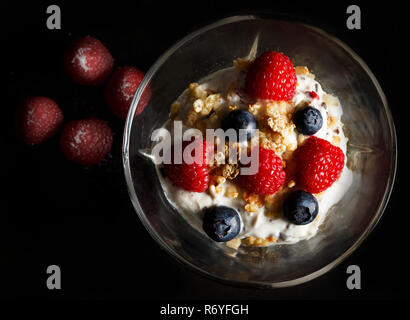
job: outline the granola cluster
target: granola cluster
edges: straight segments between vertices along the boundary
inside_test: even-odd
[[[184,122],[184,124],[190,127],[196,128],[203,131],[207,128],[212,127],[217,123],[218,117],[217,111],[224,101],[220,93],[213,93],[209,90],[205,90],[200,87],[198,83],[191,83],[189,86],[189,96],[192,103],[192,108],[188,112]]]
[[[289,138],[295,130],[295,126],[292,121],[292,118],[295,108],[292,102],[279,101],[281,102],[272,102],[262,105],[251,105],[248,109],[255,117],[258,121],[260,126],[259,144],[266,149],[274,150],[276,154],[280,156],[286,151],[294,151],[297,147],[297,143]]]

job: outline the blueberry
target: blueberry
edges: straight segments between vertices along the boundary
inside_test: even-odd
[[[258,126],[256,121],[253,115],[249,112],[245,110],[238,109],[230,112],[222,121],[222,129],[225,131],[232,128],[236,131],[237,136],[237,140],[243,141],[245,139],[240,139],[240,134],[239,130],[242,129],[246,130],[246,138],[247,140],[251,139],[255,132]]]
[[[313,221],[316,217],[318,213],[319,207],[318,203],[315,197],[311,194],[305,191],[301,190],[297,190],[288,195],[283,204],[283,213],[286,218],[291,222],[297,225],[304,225],[309,223]]]
[[[236,210],[229,207],[223,206],[212,206],[214,207],[205,208],[204,211],[203,225],[203,229],[208,236],[215,241],[220,242],[225,242],[231,240],[236,237],[239,233],[241,228],[241,221],[239,215]]]
[[[295,113],[293,117],[293,121],[296,126],[297,131],[302,134],[307,135],[312,135],[319,131],[323,123],[323,119],[321,114],[319,110],[313,107],[309,106],[308,107],[304,107],[300,109]]]

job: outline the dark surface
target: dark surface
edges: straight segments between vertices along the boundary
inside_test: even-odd
[[[3,64],[2,77],[7,81],[3,85],[2,120],[0,140],[2,151],[0,176],[2,185],[0,232],[0,298],[99,298],[176,299],[318,299],[409,298],[408,225],[408,211],[401,198],[405,196],[405,161],[399,158],[399,169],[393,193],[382,220],[361,247],[338,267],[318,279],[296,287],[276,290],[258,290],[228,286],[203,277],[182,266],[161,250],[138,220],[128,196],[122,170],[121,151],[123,121],[116,120],[107,110],[102,99],[102,88],[86,88],[72,83],[61,73],[61,56],[70,39],[78,35],[93,35],[107,45],[115,60],[115,65],[135,65],[145,72],[162,53],[177,40],[193,30],[219,18],[239,13],[259,12],[283,14],[324,29],[346,42],[365,60],[378,79],[388,99],[395,120],[399,143],[403,156],[407,137],[404,124],[409,113],[408,99],[399,101],[402,96],[398,74],[406,72],[407,57],[396,40],[407,33],[399,16],[403,9],[392,4],[374,5],[360,4],[362,11],[362,30],[351,31],[346,28],[346,9],[349,3],[334,2],[299,5],[272,1],[249,8],[248,3],[211,1],[199,6],[193,3],[136,1],[131,5],[115,1],[116,5],[51,2],[60,5],[62,13],[62,30],[47,30],[46,25],[46,4],[2,3],[1,7]],[[69,163],[60,155],[57,137],[38,147],[30,147],[19,144],[14,137],[10,118],[19,99],[31,95],[44,95],[55,99],[63,110],[66,121],[93,115],[106,119],[115,133],[113,146],[109,159],[94,167],[86,168]],[[362,272],[362,290],[351,291],[346,288],[346,267],[352,264],[360,265]],[[62,272],[62,290],[48,290],[45,284],[47,278],[46,267],[52,264],[60,265]]]

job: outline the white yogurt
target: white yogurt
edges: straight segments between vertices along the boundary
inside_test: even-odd
[[[319,226],[323,223],[331,207],[338,203],[349,188],[352,182],[353,174],[345,165],[342,173],[338,180],[330,187],[322,193],[315,195],[319,204],[319,213],[314,221],[306,225],[294,225],[284,218],[270,218],[265,215],[265,207],[263,206],[256,212],[251,213],[244,210],[246,202],[241,198],[230,198],[224,195],[226,188],[232,183],[228,181],[222,185],[223,191],[218,194],[211,194],[207,191],[202,193],[190,192],[174,186],[170,180],[162,176],[157,166],[158,173],[163,189],[168,200],[187,220],[193,226],[202,232],[202,209],[215,205],[223,205],[231,207],[237,210],[241,216],[242,226],[238,238],[244,238],[250,236],[261,238],[273,237],[278,240],[274,244],[293,243],[313,237],[318,231]],[[334,97],[326,95],[320,84],[311,77],[297,75],[298,83],[293,101],[297,107],[307,102],[312,106],[320,110],[323,118],[323,127],[314,135],[332,143],[333,136],[338,136],[340,140],[340,147],[346,155],[347,143],[348,139],[344,135],[341,122],[342,108],[338,99]],[[205,78],[199,82],[202,89],[208,89],[225,94],[232,87],[240,88],[243,84],[245,74],[233,68],[229,68],[217,72]],[[223,107],[233,104],[246,108],[247,104],[241,98],[239,94],[234,94],[223,102]],[[185,90],[178,99],[182,107],[180,114],[186,113],[191,106],[188,99],[188,94]],[[336,124],[330,129],[328,125],[329,116],[333,116]],[[295,130],[288,138],[297,141],[297,134]],[[312,100],[311,91],[317,92],[318,98]],[[169,121],[163,126],[172,130]]]

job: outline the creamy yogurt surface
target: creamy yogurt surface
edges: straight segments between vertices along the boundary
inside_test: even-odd
[[[222,191],[216,193],[213,188],[201,193],[190,192],[177,187],[167,178],[163,176],[159,170],[161,166],[157,166],[157,172],[164,192],[168,200],[186,219],[190,224],[202,232],[202,210],[213,205],[224,205],[236,209],[241,219],[241,230],[237,238],[242,239],[247,237],[264,238],[275,238],[274,244],[293,243],[313,237],[317,232],[332,207],[340,201],[352,183],[353,176],[351,171],[347,168],[345,158],[345,165],[341,175],[328,189],[315,196],[319,204],[319,212],[314,221],[305,225],[296,225],[291,223],[285,218],[281,216],[273,217],[267,214],[265,204],[254,212],[249,212],[244,209],[246,202],[243,198],[239,197],[234,198],[226,196],[226,190],[233,185],[232,181],[227,181],[221,185]],[[297,74],[297,82],[296,91],[292,101],[296,108],[307,105],[312,106],[320,110],[323,120],[323,124],[320,130],[314,135],[339,146],[346,156],[348,138],[344,134],[341,119],[343,112],[340,102],[337,98],[324,92],[319,82],[314,79],[313,75],[307,72]],[[200,89],[221,93],[222,100],[220,108],[227,108],[233,104],[240,108],[247,109],[248,104],[241,95],[240,90],[244,81],[244,72],[233,68],[228,68],[216,72],[202,79],[198,84]],[[179,115],[183,119],[192,107],[187,89],[177,99],[180,105]],[[285,138],[289,144],[300,145],[304,141],[294,129],[288,131]],[[172,122],[170,119],[162,126],[172,132]],[[312,97],[312,90],[317,94]],[[189,129],[185,125],[182,130]]]

